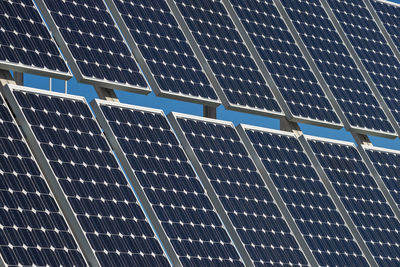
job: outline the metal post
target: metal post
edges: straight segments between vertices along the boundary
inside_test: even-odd
[[[213,107],[205,105],[203,107],[203,117],[208,118],[216,119],[217,117],[217,112],[216,107]]]
[[[24,73],[22,72],[18,72],[14,71],[14,80],[17,85],[23,86],[24,84]]]
[[[101,87],[99,87],[95,86],[95,89],[100,99],[115,102],[119,102],[119,100],[114,90],[112,89]]]

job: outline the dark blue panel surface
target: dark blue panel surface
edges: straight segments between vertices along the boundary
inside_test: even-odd
[[[351,145],[309,139],[309,143],[324,171],[361,235],[375,259],[380,266],[400,265],[400,223],[393,212],[379,188],[356,148]]]
[[[143,88],[147,88],[146,82],[138,67],[136,62],[133,57],[107,8],[102,0],[67,0],[63,1],[43,0],[50,14],[62,36],[63,40],[66,44],[80,72],[85,79],[93,79],[99,81],[104,81],[123,85]]]
[[[67,74],[69,71],[67,66],[41,17],[32,0],[22,0],[16,1],[0,0],[0,63],[13,64],[37,69],[61,72]]]
[[[183,131],[218,197],[252,260],[256,265],[269,264],[277,264],[297,266],[308,264],[288,226],[277,206],[272,198],[266,185],[248,154],[236,131],[232,126],[216,122],[215,123],[201,120],[177,117],[178,123]]]
[[[348,1],[338,0],[329,0],[328,2],[335,15],[362,62],[391,112],[399,125],[400,121],[400,88],[399,84],[400,70],[400,63],[385,39],[374,19],[363,1],[347,0]]]
[[[275,113],[282,112],[273,95],[241,37],[221,1],[185,0],[174,0],[186,22],[190,30],[217,79],[230,105],[239,106],[245,109],[255,109],[262,112],[271,112]]]
[[[392,151],[379,150],[378,148],[374,149],[370,149],[364,148],[378,173],[384,182],[386,187],[389,191],[392,197],[400,209],[400,154],[396,152]]]
[[[359,128],[377,132],[394,133],[393,128],[365,80],[324,9],[319,0],[281,0],[284,7],[301,38],[315,62],[320,71],[351,126],[355,128]]]
[[[391,38],[400,51],[400,6],[389,2],[380,1],[374,0],[370,0],[373,6],[385,28],[389,34]]]
[[[7,266],[84,266],[86,263],[68,226],[65,219],[61,213],[58,206],[31,153],[2,97],[0,95],[0,256]]]
[[[265,131],[255,130],[250,128],[245,131],[263,164],[269,174],[307,243],[309,247],[312,251],[320,266],[340,266],[344,264],[351,266],[369,266],[354,238],[336,207],[325,187],[315,170],[299,141],[293,136]]]
[[[194,54],[176,20],[172,14],[165,0],[113,0],[124,22],[146,62],[161,90],[173,94],[205,99],[206,100],[219,100],[203,70]]]
[[[98,260],[102,266],[169,266],[168,260],[164,255],[161,246],[136,199],[133,191],[120,168],[118,163],[91,112],[88,105],[81,98],[77,99],[44,93],[14,90],[14,95],[33,132],[43,151],[53,172]]]
[[[121,107],[100,104],[101,109],[138,180],[150,203],[181,261],[184,266],[243,266],[240,257],[212,205],[203,187],[195,173],[177,139],[163,114],[134,108]]]
[[[303,55],[280,15],[275,5],[272,0],[261,1],[255,0],[229,0],[235,10],[263,61],[293,115],[308,120],[317,120],[326,123],[331,123],[340,124],[339,119],[330,103],[311,70]]]

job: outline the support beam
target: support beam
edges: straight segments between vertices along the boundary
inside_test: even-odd
[[[203,117],[208,118],[216,119],[217,117],[217,112],[216,107],[213,107],[205,105],[203,107]]]
[[[24,73],[22,72],[18,72],[14,71],[14,80],[17,85],[23,86],[24,84]]]
[[[294,133],[296,136],[300,136],[303,135],[303,134],[298,124],[295,122],[288,121],[286,118],[282,118],[281,120],[280,118],[280,130]]]
[[[99,87],[95,86],[95,89],[100,99],[115,102],[120,102],[114,90],[112,89],[101,87]]]
[[[3,87],[7,84],[16,84],[11,74],[8,70],[0,70],[0,86]]]
[[[373,145],[368,136],[367,135],[359,134],[352,132],[351,133],[357,144],[363,146],[372,147]]]

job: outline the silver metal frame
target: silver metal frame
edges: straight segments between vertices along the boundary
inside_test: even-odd
[[[342,110],[334,95],[330,89],[325,79],[320,72],[318,67],[313,59],[311,55],[287,13],[285,8],[279,0],[273,0],[281,16],[284,20],[289,29],[297,43],[307,62],[311,68],[329,100],[336,111],[344,126],[347,131],[354,132],[359,134],[372,135],[380,137],[393,138],[398,137],[397,133],[391,133],[364,128],[359,127],[351,125],[346,116]]]
[[[321,4],[325,10],[329,18],[333,24],[344,43],[344,44],[354,60],[357,66],[376,99],[394,129],[397,133],[397,135],[400,135],[400,128],[399,124],[394,117],[385,101],[371,77],[363,62],[356,51],[348,37],[346,33],[343,29],[340,23],[329,4],[327,0],[320,0]],[[367,5],[367,10],[371,15],[373,17],[369,10]],[[392,47],[388,44],[390,48]]]
[[[392,209],[398,220],[400,221],[400,207],[399,207],[386,186],[382,178],[379,174],[374,165],[371,159],[368,155],[367,150],[376,151],[384,153],[387,153],[396,154],[400,155],[400,151],[393,150],[389,149],[374,147],[370,147],[361,145],[357,147],[358,151],[371,172],[372,176],[374,177],[377,184],[380,189],[388,202],[389,205]]]
[[[305,123],[317,126],[321,126],[334,129],[339,129],[343,128],[343,123],[332,123],[325,121],[317,119],[313,119],[301,116],[294,115],[291,111],[288,105],[284,99],[282,95],[271,74],[265,64],[258,51],[255,47],[251,39],[249,34],[246,30],[243,24],[234,7],[229,0],[222,0],[222,2],[235,25],[238,30],[243,38],[243,39],[254,59],[261,72],[276,97],[278,102],[286,115],[286,118],[290,121],[300,123]],[[338,117],[339,121],[340,119],[335,110],[331,102],[328,97],[326,97],[334,112]],[[317,79],[317,82],[321,87],[322,92],[324,92],[321,85]],[[282,19],[286,26],[287,26],[285,22],[282,17]]]
[[[17,124],[17,122],[15,118],[13,118],[13,122],[12,122],[16,127],[21,135],[21,140],[26,146],[31,156],[30,157],[39,167],[38,161],[34,158],[34,154],[32,150],[24,136],[22,131]],[[58,209],[60,214],[63,215],[62,210],[60,207],[60,204],[57,199],[53,193],[53,191],[49,191],[49,195],[56,201]],[[45,179],[44,173],[40,167],[40,176],[44,181],[48,187],[50,189],[49,183],[46,178]],[[78,244],[79,244],[75,235],[71,232],[71,228],[69,224],[68,228],[68,231],[74,239],[77,245]],[[85,263],[88,264],[88,262],[86,258],[86,255],[82,251],[80,246],[79,245],[77,249],[84,257]],[[0,253],[0,266],[8,266],[5,262],[2,255]],[[4,105],[7,111],[11,114],[12,114],[11,110],[10,109],[7,105],[4,98],[0,95],[0,99],[4,99]],[[63,216],[66,222],[68,221],[68,220],[67,216]]]
[[[335,203],[354,236],[358,244],[366,257],[368,261],[371,266],[378,266],[372,254],[358,230],[355,224],[348,213],[344,205],[341,200],[338,196],[334,188],[326,174],[325,171],[319,162],[310,145],[309,142],[313,140],[348,146],[352,147],[359,152],[359,150],[354,143],[312,136],[301,136],[299,139],[313,163],[319,175],[322,179],[326,187],[330,193]],[[361,154],[360,155],[361,159],[366,166],[368,170],[371,177],[376,178]],[[384,194],[385,199],[390,207],[390,202]],[[375,180],[379,189],[384,193],[381,189],[379,185],[378,181]],[[392,209],[396,216],[395,210]]]
[[[274,90],[270,89],[275,99],[282,110],[282,112],[276,112],[254,108],[230,103],[209,64],[205,56],[201,50],[181,13],[179,9],[173,0],[165,0],[181,28],[187,40],[191,46],[194,52],[200,63],[203,67],[214,89],[218,95],[224,106],[227,110],[237,111],[247,113],[259,115],[266,116],[274,118],[280,118],[284,117],[283,109],[280,105],[275,94]],[[240,36],[240,32],[236,27],[236,30]],[[250,52],[245,42],[244,44]],[[252,57],[254,61],[255,59]]]
[[[36,4],[40,10],[42,15],[47,23],[48,27],[52,32],[57,43],[64,55],[69,65],[71,70],[75,77],[79,82],[89,84],[95,86],[103,87],[111,89],[116,89],[141,94],[148,94],[151,92],[150,88],[139,87],[127,84],[118,83],[110,81],[94,78],[88,77],[82,74],[71,51],[70,50],[59,29],[47,7],[44,0],[35,0]],[[137,65],[139,69],[144,78],[144,76],[139,66]],[[115,23],[116,28],[119,32],[119,29]],[[124,43],[128,46],[124,39]],[[106,3],[103,4],[107,7]],[[121,32],[119,33],[123,36]],[[134,58],[132,54],[130,55]],[[109,13],[111,17],[111,13]]]
[[[84,255],[91,267],[101,266],[89,242],[86,237],[85,233],[81,227],[75,213],[73,211],[58,181],[57,177],[51,167],[44,152],[41,147],[27,119],[23,113],[14,95],[13,91],[19,91],[44,95],[52,96],[79,101],[81,101],[88,105],[84,97],[60,93],[41,90],[27,87],[12,85],[7,85],[2,91],[10,106],[15,115],[16,119],[25,135],[35,157],[56,199],[59,204],[64,215]],[[103,133],[102,135],[106,143],[108,142]],[[101,130],[93,115],[92,114],[94,120]],[[131,187],[133,195],[135,193]]]
[[[209,196],[211,200],[216,208],[233,239],[236,246],[239,250],[242,255],[242,253],[246,256],[245,260],[246,264],[250,263],[254,264],[250,257],[237,232],[233,224],[228,216],[213,187],[209,180],[207,175],[204,170],[201,164],[179,124],[178,119],[181,118],[186,119],[190,119],[223,125],[230,127],[235,128],[232,122],[206,118],[195,116],[172,112],[167,116],[177,135],[191,161],[203,184],[206,189]],[[316,260],[313,261],[308,258],[302,247],[299,248],[305,254],[308,261],[316,266]],[[272,194],[274,201],[281,213],[284,214],[280,208],[280,205],[277,204],[276,199],[274,194]],[[245,144],[241,141],[243,144],[250,159],[253,161],[250,153]],[[267,183],[265,185],[269,190],[271,189]],[[296,236],[291,230],[292,236]],[[262,178],[263,174],[259,173]],[[287,217],[282,216],[283,219]],[[255,162],[255,166],[257,166]]]
[[[215,100],[207,99],[207,98],[191,96],[186,94],[170,92],[162,89],[159,84],[155,78],[148,65],[146,60],[140,50],[139,47],[130,32],[130,30],[124,20],[115,3],[114,0],[105,0],[105,1],[119,28],[126,40],[131,49],[131,50],[142,69],[142,70],[146,77],[151,88],[157,96],[169,98],[179,100],[186,101],[209,106],[216,107],[221,103],[219,99]],[[179,24],[178,28],[182,30]],[[202,70],[205,74],[203,68]]]
[[[162,110],[126,104],[118,103],[95,99],[90,103],[93,109],[101,126],[103,126],[104,131],[120,161],[129,179],[133,185],[137,194],[147,213],[150,219],[161,239],[163,244],[168,244],[168,249],[173,255],[173,262],[182,267],[178,256],[162,226],[148,198],[147,197],[128,160],[112,130],[104,114],[101,109],[101,106],[109,106],[119,108],[149,112],[161,115],[167,119],[163,111]],[[199,177],[196,176],[208,197],[207,191]],[[213,205],[214,210],[222,223],[222,219]],[[178,140],[178,137],[170,124],[171,130]],[[227,234],[231,237],[228,231],[224,225],[225,230],[227,230]],[[183,146],[180,144],[178,145],[184,150]],[[191,163],[188,157],[188,163],[191,164]]]

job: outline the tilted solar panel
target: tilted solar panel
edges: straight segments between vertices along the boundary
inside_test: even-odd
[[[65,61],[61,55],[57,47],[32,0],[0,0],[0,67],[3,69],[26,72],[64,79],[70,79],[71,75]]]
[[[331,183],[340,199],[376,261],[381,266],[398,265],[400,261],[400,223],[393,212],[387,201],[356,148],[353,143],[348,143],[311,137],[307,137],[308,142],[324,173]]]
[[[400,63],[381,32],[372,15],[363,1],[341,0],[327,0],[329,5],[347,36],[368,73],[395,119],[398,124],[400,123],[400,89],[399,84],[400,78]]]
[[[334,126],[338,127],[342,126],[340,121],[330,102],[324,92],[299,48],[273,1],[273,0],[260,1],[256,0],[229,0],[235,12],[262,60],[273,81],[283,98],[283,105],[287,105],[291,116],[297,121],[322,125],[330,127]]]
[[[320,266],[340,266],[344,264],[352,266],[367,266],[368,264],[361,250],[333,201],[323,182],[319,177],[301,144],[293,134],[248,126],[239,126],[239,130],[243,140],[247,140],[254,153],[255,162],[259,161],[265,171],[264,179],[271,179],[303,236],[317,261]]]
[[[65,0],[61,1],[45,0],[38,0],[36,2],[64,55],[76,79],[80,82],[91,84],[95,86],[132,91],[145,94],[150,92],[145,79],[140,70],[103,0]]]
[[[207,195],[202,185],[162,111],[127,105],[113,103],[96,100],[92,105],[100,122],[109,138],[116,152],[142,203],[148,203],[147,214],[154,214],[154,218],[159,224],[158,234],[161,238],[165,236],[166,242],[170,242],[182,266],[207,266],[212,265],[225,266],[243,266],[241,259]]]
[[[208,194],[216,196],[214,203],[220,215],[224,215],[227,221],[233,226],[234,234],[239,237],[253,263],[257,265],[281,264],[286,265],[303,266],[309,264],[271,195],[263,179],[257,170],[238,134],[232,124],[227,122],[207,119],[182,114],[170,113],[169,118],[204,185],[209,187]]]
[[[29,149],[12,115],[0,95],[0,263],[9,266],[82,266],[87,264],[75,240],[68,227],[65,219],[58,206]]]
[[[382,148],[374,147],[369,148],[364,146],[363,148],[377,173],[381,178],[387,189],[398,207],[400,208],[400,173],[399,175],[400,167],[400,151],[391,150]]]
[[[194,46],[198,46],[201,50],[200,55],[209,67],[217,80],[219,86],[215,90],[219,91],[219,96],[226,108],[246,112],[282,117],[283,114],[279,105],[246,46],[221,1],[217,0],[211,1],[205,1],[197,0],[193,1],[185,0],[173,0],[171,6],[175,3],[179,13],[184,19],[186,25],[180,26],[189,28],[189,33],[195,41]]]
[[[57,196],[62,204],[63,212],[69,214],[69,219],[76,226],[71,228],[85,245],[81,248],[91,254],[90,264],[94,266],[165,266],[169,264],[161,246],[136,199],[133,191],[119,165],[100,128],[94,118],[88,105],[82,97],[54,93],[25,87],[9,86],[5,91],[6,96],[33,149],[35,155],[43,164],[42,168],[45,174],[53,183],[52,188],[58,188]]]
[[[325,11],[319,0],[283,0],[281,2],[292,23],[318,68],[344,114],[347,119],[349,126],[353,131],[375,135],[382,135],[390,137],[394,137],[394,130],[379,103],[366,82],[364,78],[343,42],[332,22]]]
[[[370,2],[374,8],[385,28],[399,51],[400,51],[400,5],[396,4],[392,2],[386,1],[370,0]]]
[[[166,0],[106,0],[112,14],[125,37],[148,80],[153,90],[157,95],[216,106],[220,102],[205,73],[172,13],[168,5]]]

